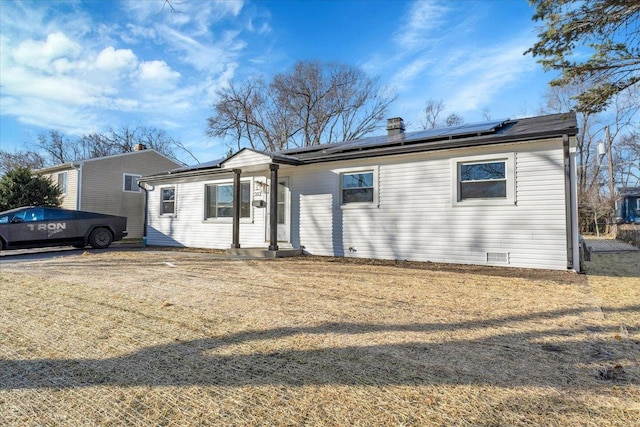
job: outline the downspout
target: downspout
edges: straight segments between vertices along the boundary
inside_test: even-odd
[[[567,268],[572,269],[577,272],[580,272],[580,262],[577,224],[577,189],[575,183],[576,172],[574,155],[571,151],[570,138],[567,133],[562,136],[563,142],[565,189],[566,222]]]
[[[232,220],[232,240],[231,249],[240,249],[240,220],[241,198],[241,169],[233,169],[234,177],[233,191]]]
[[[82,206],[81,204],[82,200],[81,196],[82,188],[82,163],[80,163],[77,168],[72,161],[71,164],[72,169],[76,170],[78,171],[77,182],[76,193],[77,191],[76,200],[76,210],[82,210]]]
[[[146,248],[147,238],[147,228],[148,220],[147,222],[148,214],[148,191],[144,185],[143,184],[142,186],[140,181],[137,182],[138,187],[142,189],[143,190],[145,194],[144,201],[144,214],[143,229],[143,233],[142,246]]]

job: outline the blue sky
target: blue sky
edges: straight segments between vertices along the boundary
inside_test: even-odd
[[[125,125],[157,127],[184,143],[202,163],[219,157],[228,150],[224,141],[206,137],[206,118],[211,115],[217,92],[232,80],[241,81],[251,75],[271,76],[290,69],[297,60],[337,61],[360,67],[399,95],[390,109],[389,117],[401,116],[416,131],[427,99],[442,100],[448,112],[457,112],[468,122],[483,121],[483,110],[487,109],[492,119],[534,115],[539,112],[551,73],[547,75],[531,56],[522,53],[535,42],[536,24],[531,19],[533,10],[526,0],[435,1],[337,1],[231,1],[173,0],[174,13],[160,0],[112,1],[43,1],[27,2],[0,0],[0,149],[29,149],[39,133],[56,128],[72,138],[81,134]],[[185,154],[183,161],[194,163]]]

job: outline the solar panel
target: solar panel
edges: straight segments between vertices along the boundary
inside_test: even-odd
[[[349,150],[365,148],[371,148],[399,142],[409,142],[432,138],[443,137],[449,138],[456,136],[475,135],[481,133],[486,133],[493,132],[509,119],[502,119],[485,122],[465,124],[442,128],[437,128],[403,134],[405,136],[397,135],[388,136],[386,135],[346,142],[322,151],[326,154],[329,154]]]

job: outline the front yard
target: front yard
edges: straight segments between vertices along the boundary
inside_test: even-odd
[[[228,259],[191,252],[112,251],[0,266],[0,426],[288,425],[634,425],[640,417],[640,254],[594,255],[588,276],[569,273],[424,264],[348,262],[334,259],[304,258],[263,261]]]

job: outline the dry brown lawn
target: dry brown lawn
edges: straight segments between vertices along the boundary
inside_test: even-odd
[[[506,425],[585,426],[637,425],[640,418],[640,254],[594,255],[587,276],[563,272],[309,258],[262,261],[226,259],[210,254],[183,252],[116,251],[92,253],[0,266],[0,426],[59,426],[350,425]]]

